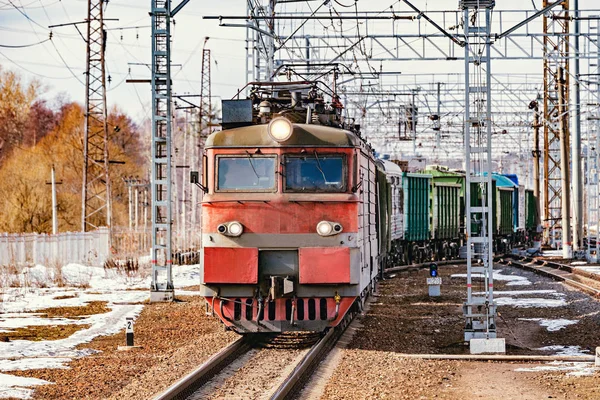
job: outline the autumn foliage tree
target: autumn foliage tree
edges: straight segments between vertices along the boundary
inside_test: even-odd
[[[82,107],[76,103],[63,103],[54,111],[45,101],[38,99],[37,84],[24,85],[16,75],[0,70],[0,147],[0,216],[0,232],[51,232],[52,220],[50,177],[52,165],[54,166],[57,180],[61,181],[57,191],[59,226],[60,231],[77,231],[81,229],[81,202],[83,167],[83,142],[84,116]],[[110,159],[125,162],[110,166],[110,177],[112,184],[113,226],[125,225],[127,221],[127,189],[122,178],[132,176],[146,177],[147,165],[138,127],[127,115],[113,107],[109,116],[109,149]],[[15,93],[17,100],[13,99],[6,105],[3,101]],[[8,127],[4,127],[4,120],[12,120]]]

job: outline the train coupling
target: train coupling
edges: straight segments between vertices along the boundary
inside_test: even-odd
[[[270,276],[271,283],[269,293],[269,298],[272,299],[288,296],[294,293],[295,289],[294,285],[294,281],[287,276]]]

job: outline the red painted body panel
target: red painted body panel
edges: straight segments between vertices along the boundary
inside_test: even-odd
[[[344,232],[353,233],[358,231],[358,202],[346,203],[341,202],[333,203],[301,202],[296,203],[284,202],[271,202],[267,203],[257,202],[245,202],[241,204],[237,202],[225,202],[221,203],[203,204],[203,232],[217,232],[217,226],[221,223],[236,220],[243,224],[245,233],[268,233],[272,234],[311,233],[316,233],[316,225],[323,220],[338,222],[343,226]]]
[[[301,248],[298,250],[299,260],[299,284],[350,284],[350,249],[346,247],[319,247],[317,248]]]
[[[256,284],[258,281],[258,248],[233,248],[211,247],[204,247],[204,283],[221,283],[244,284]]]

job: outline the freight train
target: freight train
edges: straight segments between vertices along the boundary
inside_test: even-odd
[[[223,101],[223,130],[211,134],[205,142],[200,186],[203,190],[202,204],[201,295],[205,297],[209,310],[229,328],[239,333],[301,331],[319,331],[345,323],[347,314],[361,310],[383,269],[389,265],[458,257],[464,237],[464,174],[438,167],[419,173],[408,173],[392,162],[378,159],[369,144],[361,137],[358,126],[346,124],[342,117],[342,106],[334,95],[329,103],[313,82],[255,84],[249,99]],[[504,196],[499,190],[498,227],[505,240],[515,240],[517,231],[513,227],[513,197]]]

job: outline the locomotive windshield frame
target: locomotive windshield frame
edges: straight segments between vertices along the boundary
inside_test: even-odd
[[[241,154],[218,154],[215,158],[215,192],[225,193],[238,192],[263,193],[273,193],[277,192],[278,186],[277,170],[278,158],[276,154],[256,155],[239,153]],[[228,171],[231,175],[227,175],[234,177],[238,180],[243,178],[242,172],[250,176],[255,175],[257,184],[266,178],[270,186],[264,187],[258,185],[255,187],[238,185],[234,184],[226,187],[222,187],[222,180],[223,176],[220,175],[225,167],[228,169],[236,166],[235,164],[221,165],[223,160],[247,160],[249,164],[242,168],[238,168],[233,171]],[[272,162],[272,165],[265,164],[267,160]]]
[[[287,193],[343,193],[347,192],[348,183],[348,167],[346,154],[342,153],[327,153],[319,154],[315,151],[314,153],[303,154],[287,153],[283,155],[283,164],[285,168],[283,176],[283,191]],[[288,162],[303,159],[306,161],[311,160],[311,163],[306,164],[309,168],[314,160],[315,171],[311,174],[319,178],[312,181],[311,184],[316,185],[309,187],[303,187],[297,184],[291,185],[288,176],[289,169]],[[333,171],[327,168],[328,161],[332,159],[339,159],[341,163],[339,170]],[[339,182],[328,181],[327,178],[332,172],[336,172],[340,179],[341,186],[326,186],[329,184],[336,184]],[[307,178],[302,175],[302,163],[297,165],[301,170],[301,178]],[[321,177],[322,184],[320,187],[318,182]]]

